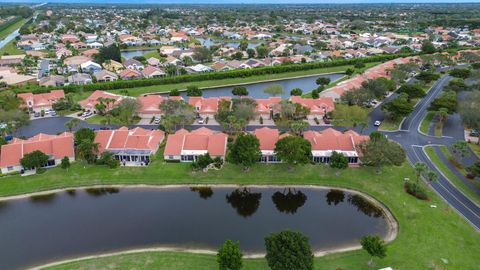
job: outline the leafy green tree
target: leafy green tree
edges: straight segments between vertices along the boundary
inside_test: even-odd
[[[256,49],[257,57],[261,59],[262,58],[264,58],[268,56],[268,52],[267,48],[263,45],[259,45],[261,46],[257,46]]]
[[[23,126],[25,126],[29,124],[30,123],[30,119],[29,115],[25,112],[21,110],[11,110],[5,111],[0,109],[0,123],[5,124],[6,126],[3,131],[11,134],[12,133],[16,130]]]
[[[92,164],[95,163],[99,149],[99,144],[95,142],[88,139],[82,139],[76,147],[76,155],[77,159],[82,160],[88,163],[88,164]]]
[[[107,47],[103,47],[99,49],[99,53],[94,55],[93,57],[95,61],[101,64],[102,64],[108,60],[113,60],[119,62],[121,62],[121,54],[120,49],[117,45],[112,45]]]
[[[348,76],[352,76],[355,72],[355,70],[351,68],[348,68],[345,72],[346,75]]]
[[[209,48],[203,47],[199,47],[195,49],[194,50],[193,58],[196,60],[202,62],[200,63],[208,62],[212,60],[212,53]]]
[[[289,126],[290,131],[294,134],[300,136],[305,130],[309,128],[309,126],[308,122],[301,120],[292,120],[294,121],[290,121]]]
[[[431,54],[435,53],[436,50],[432,42],[428,40],[424,40],[422,43],[422,45],[421,49],[422,53],[427,54]]]
[[[64,124],[67,129],[68,129],[71,133],[73,129],[80,124],[80,120],[76,118],[73,118],[71,119]]]
[[[375,167],[378,174],[383,166],[389,166],[393,165],[398,166],[402,165],[406,158],[405,151],[401,146],[394,142],[389,141],[384,135],[378,132],[372,132],[370,135],[370,140],[360,143],[360,147],[362,154],[363,152],[362,162],[364,165],[371,166]]]
[[[439,74],[434,73],[430,71],[422,71],[417,75],[414,77],[419,80],[424,82],[425,83],[429,83],[432,81],[438,80],[440,76]]]
[[[246,51],[248,55],[249,58],[254,58],[256,54],[256,51],[254,49],[250,48],[249,47]]]
[[[320,77],[316,79],[316,84],[321,86],[325,86],[329,84],[330,84],[331,81],[330,78],[326,77]]]
[[[458,93],[459,92],[463,91],[468,90],[468,87],[463,78],[455,78],[451,80],[450,79],[448,86],[444,88],[454,91]]]
[[[222,247],[218,250],[217,257],[217,261],[219,265],[219,270],[240,270],[243,266],[242,259],[243,255],[240,250],[240,246],[239,241],[235,242],[231,240],[226,240]]]
[[[465,169],[469,172],[470,175],[471,173],[471,176],[476,177],[480,175],[480,161],[476,161],[475,163]]]
[[[309,141],[301,137],[293,136],[287,136],[277,141],[275,148],[275,152],[278,158],[285,162],[289,165],[289,170],[293,169],[293,165],[298,164],[306,164],[311,162],[312,158],[311,149],[311,145]]]
[[[348,166],[348,158],[341,153],[334,151],[333,151],[331,156],[330,159],[330,167],[338,169],[346,169]]]
[[[127,98],[122,100],[118,106],[118,113],[119,111],[118,117],[119,121],[124,125],[130,125],[134,124],[135,117],[136,115],[136,111],[140,108],[140,104],[138,100],[130,98]]]
[[[400,94],[400,95],[390,102],[384,105],[383,104],[382,110],[386,113],[389,118],[393,119],[397,119],[401,117],[404,117],[410,114],[414,109],[413,104],[411,104],[408,100],[408,95],[404,93]]]
[[[192,85],[193,86],[188,86],[187,89],[187,96],[191,97],[192,96],[202,96],[202,90],[197,87]]]
[[[241,97],[242,96],[248,96],[249,93],[246,87],[241,86],[237,86],[232,89],[232,93],[233,95]]]
[[[373,263],[373,257],[377,257],[381,259],[385,257],[386,257],[386,247],[384,241],[378,236],[372,236],[368,235],[363,237],[362,238],[360,242],[362,246],[362,247],[371,257],[371,258],[368,263],[370,265],[374,264]]]
[[[275,96],[284,94],[284,90],[282,86],[279,84],[272,84],[264,89],[264,93],[271,94],[269,95]]]
[[[206,153],[206,154],[198,156],[196,161],[192,162],[191,167],[192,165],[192,169],[196,170],[200,169],[204,169],[213,162],[213,160],[209,154],[210,153]]]
[[[392,80],[391,80],[384,78],[379,78],[372,80],[368,80],[362,83],[362,88],[366,89],[373,97],[378,98],[383,98],[386,93],[394,91],[396,87],[396,83]]]
[[[178,89],[174,89],[169,92],[169,96],[180,96],[181,93],[180,92]]]
[[[468,127],[474,129],[480,130],[480,115],[479,111],[480,105],[480,91],[475,91],[470,93],[460,102],[459,109],[459,113],[463,123]],[[476,143],[480,145],[480,136]]]
[[[312,270],[314,265],[313,257],[314,257],[307,237],[300,232],[286,231],[283,231],[271,234],[265,238],[266,254],[266,259],[269,267],[273,270]]]
[[[459,69],[454,69],[449,71],[449,74],[454,77],[463,79],[467,79],[471,74],[471,70],[467,68],[457,68]]]
[[[356,105],[350,106],[343,104],[337,104],[335,109],[332,113],[332,117],[336,125],[356,127],[369,122],[368,110]]]
[[[81,141],[86,140],[93,142],[95,139],[96,135],[94,131],[92,129],[88,128],[79,128],[74,134],[74,139],[75,145],[78,145]]]
[[[414,98],[421,98],[425,96],[426,94],[424,90],[420,85],[416,84],[404,84],[396,91],[399,93],[404,93],[408,95],[408,101],[409,101]]]
[[[424,175],[430,185],[433,182],[437,181],[439,177],[438,174],[431,170],[429,170],[424,174],[426,175]]]
[[[457,95],[454,91],[446,90],[441,93],[437,98],[433,100],[428,108],[429,111],[438,111],[442,108],[443,108],[447,109],[449,114],[453,113],[457,111]]]
[[[261,157],[260,145],[259,141],[255,135],[242,133],[237,137],[235,141],[232,145],[230,149],[230,160],[235,164],[241,164],[244,166],[244,170],[248,171],[249,167],[259,161]]]
[[[312,91],[311,94],[313,99],[318,99],[319,97],[319,93],[317,89],[316,89]]]
[[[451,146],[452,152],[457,160],[460,160],[466,157],[470,156],[471,152],[467,142],[462,140],[458,140]]]
[[[62,158],[61,163],[61,168],[64,169],[68,169],[70,166],[71,165],[70,162],[69,158],[66,156]]]
[[[299,88],[295,88],[291,90],[290,95],[293,96],[301,96],[303,92],[303,90]]]
[[[46,165],[48,161],[48,156],[42,152],[38,150],[36,150],[24,155],[20,160],[20,163],[24,169],[37,169],[42,167]]]

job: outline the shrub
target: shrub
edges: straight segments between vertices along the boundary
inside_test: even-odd
[[[263,124],[263,118],[261,115],[259,118],[259,122],[262,126]]]
[[[419,185],[413,182],[406,182],[404,186],[405,189],[407,193],[419,199],[424,200],[428,200],[428,197],[425,190]]]

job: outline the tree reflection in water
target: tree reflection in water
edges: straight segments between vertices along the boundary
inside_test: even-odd
[[[378,218],[379,217],[383,217],[383,213],[381,209],[375,205],[373,204],[365,198],[363,196],[355,194],[351,194],[348,198],[348,202],[352,205],[357,207],[357,210],[362,212],[366,215],[370,217],[374,217]]]
[[[207,199],[213,196],[213,192],[214,193],[211,187],[204,186],[206,187],[190,187],[190,190],[194,192],[198,192],[199,196],[203,199]]]
[[[288,193],[286,188],[285,190],[284,188],[283,193],[278,191],[272,195],[272,199],[278,211],[288,214],[294,214],[297,212],[298,208],[302,207],[305,203],[307,199],[306,195],[300,191],[296,191],[295,189],[288,188]]]
[[[88,194],[93,196],[96,197],[109,194],[115,194],[120,192],[121,191],[117,188],[111,188],[105,187],[107,188],[86,188],[85,190],[87,193]]]
[[[41,202],[48,203],[53,201],[56,197],[56,193],[52,193],[48,194],[36,195],[30,196],[30,200],[33,202]]]
[[[236,210],[238,214],[246,218],[254,214],[258,209],[260,202],[262,194],[260,193],[254,193],[249,190],[251,189],[244,188],[242,189],[235,189],[231,194],[226,195],[226,199],[229,204]]]
[[[329,189],[331,190],[326,194],[326,200],[329,206],[330,205],[337,205],[342,202],[344,202],[345,194],[342,190],[333,189]]]

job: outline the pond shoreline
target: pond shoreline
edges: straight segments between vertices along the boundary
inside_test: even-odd
[[[270,79],[247,82],[230,84],[206,87],[199,87],[199,89],[204,90],[212,90],[218,88],[232,87],[239,86],[251,85],[259,83],[264,83],[280,81],[298,79],[311,77],[318,76],[328,75],[341,74],[345,75],[345,72],[339,71],[341,72],[331,72],[314,74],[302,75],[295,76],[283,78]],[[159,91],[157,92],[152,92],[144,93],[141,95],[156,95],[167,94],[171,91]],[[183,92],[187,91],[186,87],[185,89],[178,89],[179,92]],[[340,78],[334,81],[332,82],[334,82],[340,79],[341,77]]]
[[[363,196],[371,203],[380,208],[388,225],[388,230],[387,234],[384,238],[385,243],[389,243],[396,239],[398,234],[399,226],[397,219],[393,215],[388,207],[378,200],[366,193],[356,190],[347,188],[310,185],[246,185],[220,184],[208,185],[203,184],[199,185],[101,185],[87,186],[72,188],[66,188],[32,193],[7,197],[0,198],[1,201],[13,200],[27,198],[33,196],[38,196],[52,194],[76,189],[99,188],[111,188],[134,189],[146,188],[157,189],[172,189],[190,187],[199,187],[228,188],[233,188],[248,187],[261,189],[264,188],[281,188],[290,187],[295,188],[324,189],[336,189]],[[182,252],[196,254],[215,255],[217,251],[209,249],[192,249],[167,246],[157,246],[157,247],[130,249],[129,250],[117,251],[80,257],[57,261],[30,268],[28,269],[42,269],[67,263],[76,262],[84,260],[94,259],[112,256],[148,252]],[[357,243],[344,245],[336,248],[321,250],[314,250],[314,256],[317,257],[325,256],[330,254],[351,251],[361,249],[361,245]],[[263,258],[266,253],[245,253],[244,258]]]

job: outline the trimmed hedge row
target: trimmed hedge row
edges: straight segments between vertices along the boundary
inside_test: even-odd
[[[1,25],[0,26],[0,32],[3,31],[13,25],[23,19],[21,18],[23,17],[18,16],[13,19]]]

